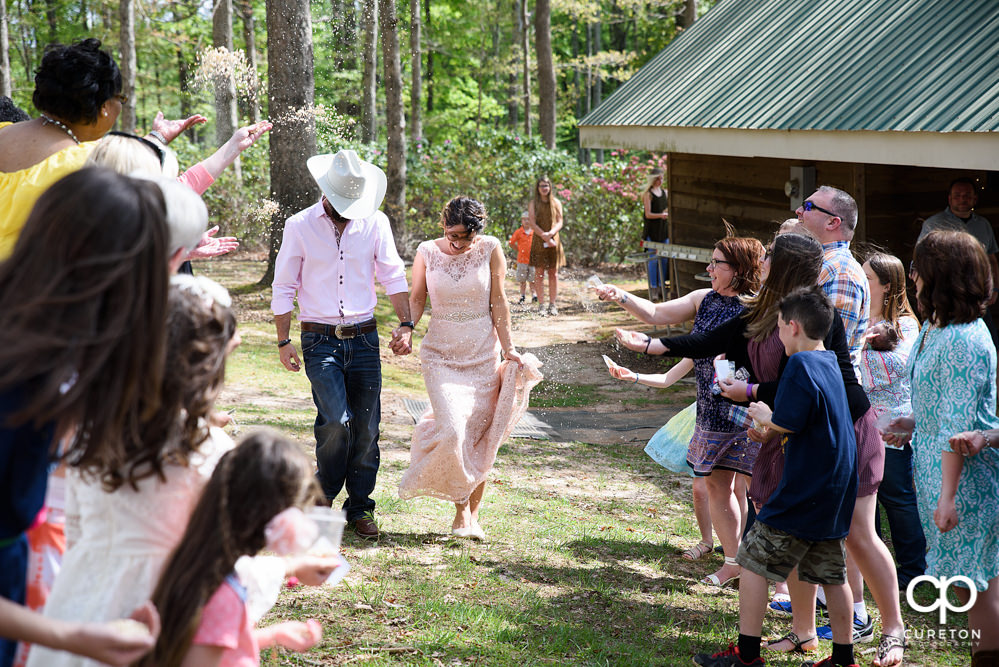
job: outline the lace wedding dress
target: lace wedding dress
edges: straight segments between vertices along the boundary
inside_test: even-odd
[[[522,369],[515,362],[501,361],[501,350],[490,312],[490,255],[500,242],[492,236],[479,236],[467,252],[454,256],[445,254],[433,240],[422,243],[417,250],[425,260],[427,287],[432,310],[428,331],[421,344],[420,356],[423,374],[431,405],[415,427],[411,447],[411,463],[399,484],[399,495],[403,498],[427,495],[455,502],[465,502],[473,490],[485,480],[493,465],[497,451],[526,410],[530,389],[542,379],[537,358],[526,353]]]

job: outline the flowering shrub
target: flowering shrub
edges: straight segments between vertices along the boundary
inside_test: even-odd
[[[451,197],[461,194],[477,198],[485,204],[492,220],[485,232],[506,240],[520,224],[521,213],[527,208],[537,178],[545,174],[552,180],[555,195],[562,201],[565,221],[562,237],[568,262],[586,265],[609,261],[620,261],[624,256],[637,250],[643,222],[640,194],[645,185],[648,172],[652,167],[665,167],[665,156],[613,151],[609,153],[607,161],[587,167],[565,152],[547,150],[537,138],[528,140],[514,133],[482,129],[432,146],[422,142],[408,146],[407,189],[409,243],[400,243],[400,248],[437,235],[440,210]]]
[[[581,165],[571,153],[546,149],[536,137],[529,140],[513,132],[484,129],[478,132],[455,133],[450,139],[435,143],[411,142],[407,145],[407,206],[406,230],[397,240],[399,251],[410,257],[420,241],[438,236],[440,211],[449,199],[458,195],[472,196],[485,204],[491,220],[485,232],[506,241],[520,223],[521,214],[527,207],[537,178],[546,174],[553,183],[555,195],[562,201],[565,221],[562,239],[569,264],[588,265],[617,260],[637,251],[643,223],[641,195],[649,171],[655,167],[665,168],[665,156],[624,151],[607,151],[605,162]],[[244,249],[266,249],[270,214],[267,141],[267,136],[243,154],[241,183],[229,168],[204,195],[213,223],[222,225],[221,234],[238,236]],[[386,168],[385,147],[355,143],[344,138],[345,131],[338,127],[330,131],[317,119],[320,152],[334,152],[342,148],[356,149],[360,157]],[[183,138],[173,143],[182,165],[190,166],[215,150],[209,146],[193,146]]]

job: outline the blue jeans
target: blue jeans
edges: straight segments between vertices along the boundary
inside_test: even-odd
[[[926,566],[925,562],[926,544],[918,512],[916,496],[913,483],[912,450],[909,444],[903,449],[886,448],[885,455],[884,476],[877,493],[879,503],[884,507],[888,522],[897,565],[898,582],[900,589],[904,589],[913,578],[924,573]],[[878,513],[878,524],[881,518]],[[880,535],[880,524],[877,529]]]
[[[347,497],[343,506],[348,521],[354,521],[373,511],[376,504],[370,496],[374,489],[380,460],[378,444],[379,433],[381,377],[378,332],[372,331],[351,339],[342,340],[317,333],[303,332],[301,341],[305,368],[312,387],[313,398],[318,411],[314,429],[316,441],[317,477],[327,499],[331,502],[346,485]]]
[[[658,258],[647,261],[648,284],[652,288],[658,288],[660,285],[660,279],[664,280],[668,280],[668,258]],[[653,256],[655,255],[655,251],[647,249],[646,253]],[[647,237],[646,240],[652,240]]]

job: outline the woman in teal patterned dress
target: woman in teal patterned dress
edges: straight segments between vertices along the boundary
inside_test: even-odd
[[[928,547],[926,574],[936,577],[966,576],[974,583],[978,597],[968,613],[970,631],[980,630],[978,638],[972,631],[973,665],[997,665],[999,643],[999,541],[999,451],[985,448],[975,456],[964,456],[948,442],[957,433],[999,427],[996,415],[996,349],[980,316],[991,292],[990,268],[984,251],[974,238],[962,232],[932,232],[916,245],[911,276],[916,284],[917,300],[924,323],[909,359],[912,394],[913,416],[893,421],[892,431],[914,430],[912,444],[919,511]],[[967,588],[958,588],[958,594],[965,602],[971,597]]]

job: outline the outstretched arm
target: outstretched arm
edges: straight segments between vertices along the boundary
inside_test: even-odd
[[[162,112],[158,112],[152,123],[152,131],[160,134],[167,145],[183,132],[195,125],[207,122],[207,118],[199,114],[193,115],[185,119],[169,120],[165,118]],[[155,135],[147,135],[147,138],[151,137],[156,138]]]
[[[255,143],[274,126],[268,121],[261,121],[238,129],[227,142],[220,147],[215,153],[201,163],[213,179],[217,179],[226,168],[244,151]]]
[[[615,365],[609,368],[610,375],[618,379],[651,387],[662,388],[667,388],[689,373],[693,366],[693,359],[685,358],[676,364],[666,374],[638,374],[622,366]]]
[[[595,291],[599,299],[618,302],[627,312],[646,324],[659,326],[679,324],[694,319],[698,308],[706,295],[711,290],[707,288],[693,291],[685,295],[669,301],[656,304],[644,298],[629,293],[611,284],[606,284]]]

